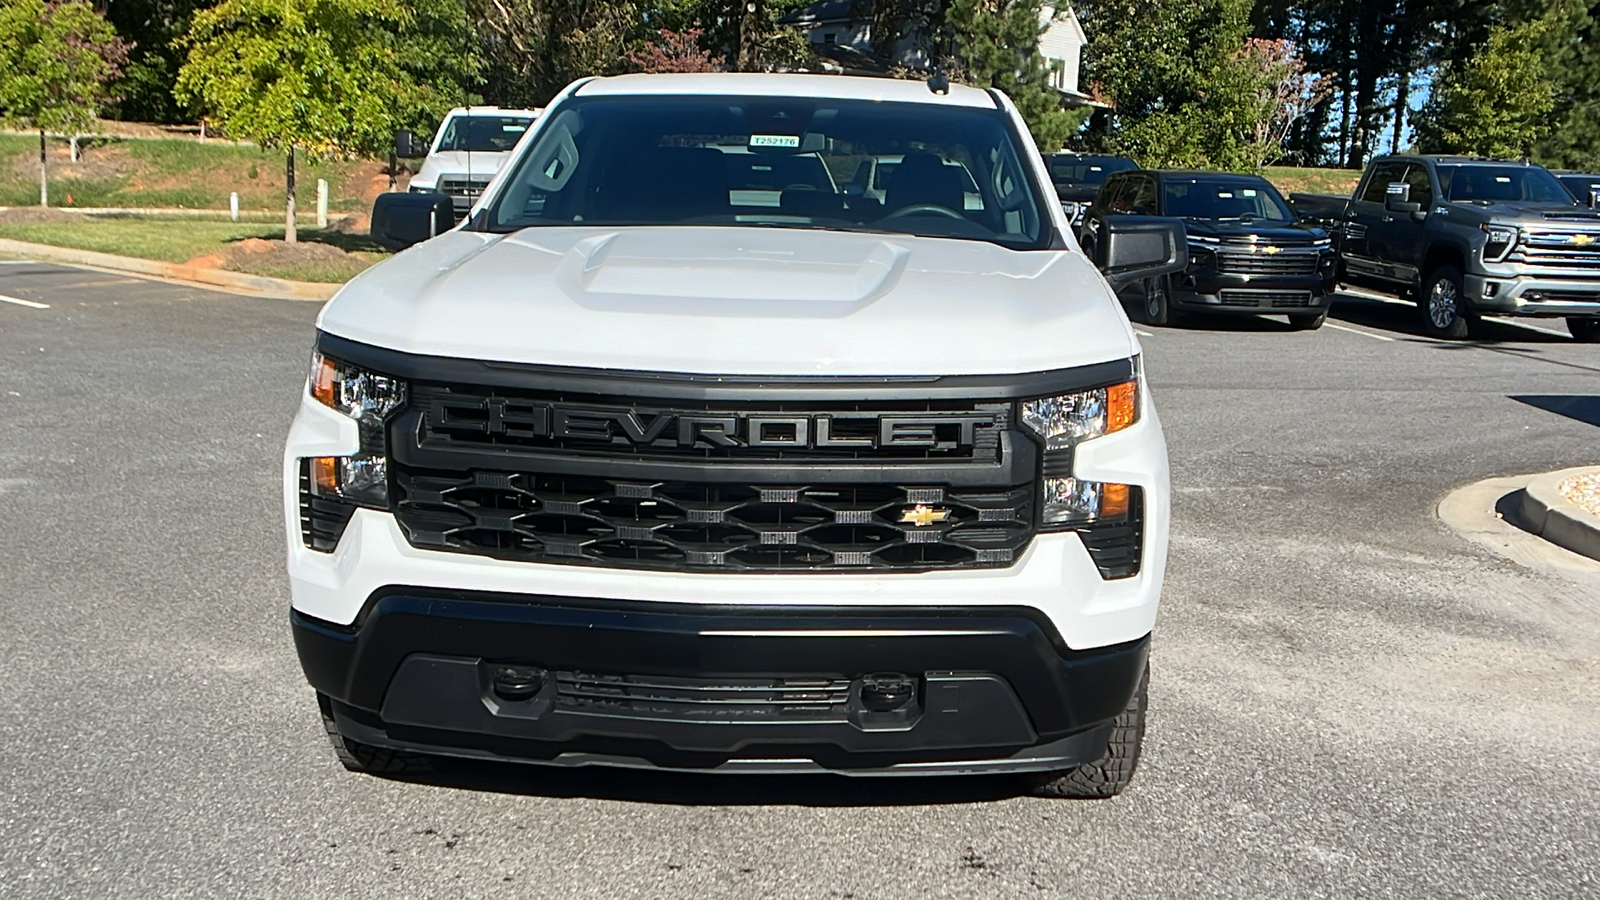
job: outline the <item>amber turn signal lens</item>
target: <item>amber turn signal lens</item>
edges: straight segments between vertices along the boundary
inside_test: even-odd
[[[319,402],[331,408],[335,408],[336,398],[336,384],[337,368],[333,362],[319,353],[313,355],[311,378],[311,395]]]
[[[1112,433],[1123,429],[1133,424],[1137,417],[1138,386],[1136,381],[1129,381],[1106,388],[1107,397],[1106,406],[1107,412],[1106,433]]]
[[[1130,485],[1118,483],[1104,483],[1102,487],[1100,513],[1100,519],[1113,519],[1126,517],[1129,513],[1130,499]]]
[[[317,494],[327,496],[337,494],[339,486],[338,479],[338,457],[317,457],[310,459],[311,476],[314,490]]]

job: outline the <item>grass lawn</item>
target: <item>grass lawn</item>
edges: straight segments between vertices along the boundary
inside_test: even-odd
[[[1294,192],[1329,194],[1348,196],[1352,194],[1361,175],[1360,170],[1324,168],[1268,167],[1261,173],[1286,196]]]
[[[7,222],[0,216],[0,238],[4,238],[179,263],[203,257],[218,257],[207,262],[212,267],[301,281],[342,282],[388,255],[364,238],[340,232],[299,229],[302,246],[240,244],[253,238],[281,242],[283,228],[259,224],[166,219],[94,218],[64,222]]]
[[[238,192],[243,210],[282,211],[284,203],[285,156],[254,147],[214,141],[203,144],[191,138],[84,140],[79,163],[71,162],[67,141],[53,138],[48,143],[50,197],[52,206],[136,208],[178,208],[228,210],[230,192]],[[297,204],[301,210],[315,210],[317,179],[329,181],[330,210],[337,212],[366,211],[372,193],[387,186],[381,163],[368,160],[314,162],[297,159]],[[0,134],[0,206],[32,206],[38,204],[37,135]]]

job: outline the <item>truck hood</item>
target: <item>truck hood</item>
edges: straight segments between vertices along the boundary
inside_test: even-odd
[[[347,339],[412,353],[522,363],[713,374],[894,376],[1024,373],[1127,358],[1138,350],[1132,331],[1105,282],[1080,253],[1069,251],[1012,251],[987,242],[788,229],[680,226],[632,228],[535,228],[504,236],[456,230],[408,250],[352,279],[322,311],[319,328]]]
[[[1466,213],[1469,218],[1498,224],[1572,226],[1585,230],[1600,228],[1600,212],[1583,207],[1573,206],[1555,206],[1503,202],[1487,203],[1455,201],[1448,205],[1455,214]]]
[[[1249,222],[1183,218],[1186,233],[1190,235],[1212,237],[1227,241],[1258,241],[1262,243],[1285,245],[1304,244],[1327,237],[1327,233],[1315,224],[1255,221]]]
[[[458,151],[441,151],[429,155],[410,183],[419,186],[437,186],[439,177],[466,178],[470,175],[472,180],[487,181],[493,176],[510,156],[510,152]]]

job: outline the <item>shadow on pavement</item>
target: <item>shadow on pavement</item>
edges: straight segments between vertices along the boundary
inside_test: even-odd
[[[1593,426],[1600,427],[1600,396],[1594,395],[1509,395],[1510,399]]]
[[[568,768],[459,759],[438,760],[439,769],[428,775],[378,776],[409,783],[473,791],[558,798],[585,798],[674,805],[709,806],[782,805],[824,807],[933,805],[991,802],[1027,795],[1029,788],[1026,778],[1014,775],[853,777],[832,775],[770,775],[704,774],[598,767]]]
[[[1490,344],[1512,343],[1521,344],[1573,344],[1570,337],[1494,321],[1482,321],[1472,339],[1460,341],[1443,341],[1430,337],[1423,331],[1420,310],[1413,304],[1382,300],[1362,295],[1342,292],[1336,295],[1329,317],[1344,323],[1391,332],[1419,342],[1425,342],[1441,348],[1466,348]],[[1560,329],[1565,326],[1562,319],[1537,320],[1542,327]]]

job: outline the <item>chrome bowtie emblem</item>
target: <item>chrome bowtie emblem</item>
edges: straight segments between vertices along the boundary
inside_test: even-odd
[[[1595,238],[1586,234],[1578,234],[1572,236],[1571,241],[1572,244],[1579,247],[1585,247],[1595,242]]]
[[[950,511],[944,508],[931,508],[920,504],[910,510],[904,511],[900,520],[901,524],[913,524],[919,527],[924,527],[934,523],[946,521],[949,517]]]
[[[1261,252],[1270,255],[1280,253],[1282,248],[1274,245],[1269,245],[1261,248]]]

